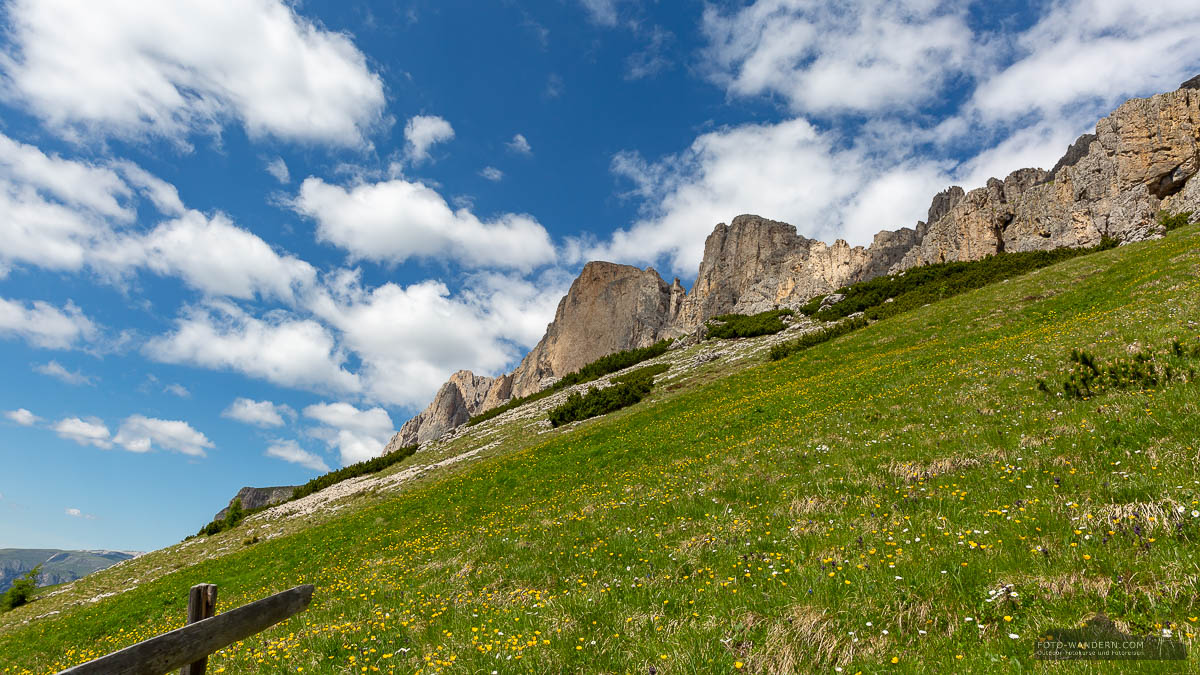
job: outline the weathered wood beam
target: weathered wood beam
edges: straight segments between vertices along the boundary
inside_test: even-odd
[[[162,675],[203,658],[228,645],[258,633],[304,610],[310,604],[314,590],[313,585],[302,585],[230,611],[211,617],[144,641],[113,653],[63,671],[58,675]]]

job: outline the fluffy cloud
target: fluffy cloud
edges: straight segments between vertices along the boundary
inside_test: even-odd
[[[229,302],[213,302],[206,306],[194,307],[177,320],[174,332],[151,339],[144,348],[148,356],[162,362],[193,365],[206,368],[232,370],[283,386],[356,393],[361,387],[358,376],[342,368],[345,356],[330,333],[319,323],[310,319],[301,319],[282,311],[269,312],[264,318],[254,317]]]
[[[776,124],[745,125],[701,134],[686,151],[650,162],[631,152],[616,155],[612,171],[634,182],[633,193],[644,202],[643,215],[631,228],[616,231],[608,242],[585,249],[585,257],[652,263],[666,255],[671,269],[684,276],[693,274],[702,256],[704,241],[715,225],[747,212],[799,225],[803,234],[815,237],[845,236],[860,242],[878,230],[914,224],[928,206],[932,194],[942,187],[936,167],[901,165],[891,177],[894,184],[859,193],[861,188],[886,171],[859,148],[838,148],[836,135],[819,131],[805,120],[797,118]],[[857,204],[870,198],[874,211]],[[871,199],[888,196],[887,202]]]
[[[184,207],[174,187],[126,160],[104,166],[54,156],[0,134],[0,213],[6,214],[0,221],[0,277],[7,266],[26,264],[55,270],[78,271],[87,266],[115,280],[139,268],[176,277],[205,294],[249,299],[257,296],[290,300],[296,290],[312,283],[316,272],[308,263],[276,250],[256,235],[235,225],[223,214],[208,216]],[[147,232],[136,229],[138,197],[169,218]]]
[[[86,514],[77,508],[68,508],[65,510],[65,514],[72,517],[81,518],[89,520],[92,520],[96,519],[96,516],[92,514]]]
[[[81,419],[77,417],[63,419],[53,425],[52,429],[62,438],[73,441],[82,445],[93,445],[97,447],[107,449],[112,447],[112,443],[110,431],[102,421],[95,418]]]
[[[295,411],[285,404],[277,405],[270,401],[257,401],[243,397],[239,397],[223,412],[221,416],[264,428],[282,426],[286,423],[284,417],[295,418]]]
[[[60,380],[66,383],[74,385],[94,385],[96,377],[86,375],[81,372],[68,370],[56,361],[53,360],[47,363],[35,365],[33,369],[37,372]]]
[[[705,10],[701,29],[710,41],[706,56],[712,78],[736,96],[780,95],[797,111],[825,113],[836,111],[872,111],[928,103],[950,77],[964,69],[970,54],[973,35],[966,22],[966,12],[959,5],[927,0],[905,0],[883,3],[858,1],[837,4],[812,3],[805,0],[759,0],[728,15],[712,5]]]
[[[132,415],[123,421],[112,441],[129,451],[140,453],[148,452],[156,446],[190,456],[205,457],[205,449],[214,447],[207,437],[183,421],[155,419],[139,415]]]
[[[339,402],[310,405],[303,410],[304,415],[321,423],[311,433],[339,451],[342,463],[346,465],[366,460],[380,455],[395,431],[390,417],[384,409],[378,407],[362,411],[349,403]]]
[[[1006,120],[1023,117],[1035,110],[1044,115],[1058,115],[1083,103],[1092,109],[1110,109],[1130,95],[1172,90],[1183,80],[1195,75],[1200,56],[1200,43],[1194,38],[1200,31],[1200,4],[1186,0],[1149,3],[1133,0],[1066,0],[1054,3],[1031,29],[1010,38],[1015,56],[1014,62],[986,77],[974,91],[971,107],[986,118]]]
[[[436,116],[419,116],[410,119],[405,126],[404,135],[407,145],[406,153],[409,160],[415,164],[429,159],[429,150],[433,145],[453,139],[454,131],[450,123],[443,118]]]
[[[291,5],[277,0],[179,0],[168,3],[146,3],[135,0],[78,3],[71,0],[14,0],[7,8],[10,46],[0,57],[9,93],[52,128],[68,136],[98,132],[130,138],[153,135],[181,140],[195,132],[217,133],[225,122],[240,123],[251,136],[345,145],[361,144],[370,128],[380,122],[385,102],[381,79],[368,68],[365,57],[345,34],[327,31],[295,13]]]
[[[495,182],[502,180],[504,175],[502,171],[492,166],[486,166],[479,172],[481,176],[490,181]]]
[[[0,298],[0,337],[21,337],[33,346],[51,349],[66,349],[95,337],[98,332],[96,325],[74,304],[68,301],[61,309],[43,301],[35,301],[28,305],[21,301]]]
[[[84,265],[89,249],[113,237],[113,229],[131,224],[136,214],[129,202],[134,191],[114,169],[48,155],[35,147],[17,142],[0,133],[0,214],[0,237],[5,243],[0,249],[0,267],[28,263],[57,270],[78,270]]]
[[[526,156],[532,155],[532,149],[530,144],[523,134],[517,133],[505,146],[513,153]]]
[[[330,468],[326,463],[323,458],[300,447],[296,441],[290,440],[276,439],[270,444],[265,452],[265,456],[272,457],[303,466],[318,472],[325,473],[329,472]]]
[[[355,258],[391,262],[403,262],[410,258],[450,258],[467,267],[505,267],[526,270],[553,261],[556,255],[548,232],[529,215],[503,214],[489,221],[482,221],[467,209],[453,210],[438,192],[424,184],[399,178],[375,183],[362,183],[348,188],[328,183],[311,176],[304,181],[292,204],[296,211],[317,221],[317,238],[345,249]]]
[[[18,409],[4,412],[4,416],[11,421],[22,426],[31,426],[42,420],[28,410],[23,408]]]
[[[144,236],[127,238],[108,258],[125,266],[141,265],[162,275],[179,277],[191,286],[209,295],[249,299],[257,296],[290,300],[295,291],[312,284],[315,278],[315,270],[309,263],[289,255],[279,253],[257,235],[236,226],[224,215],[218,214],[210,218],[197,211],[189,211],[181,217],[162,223]]]
[[[339,332],[343,344],[360,359],[365,391],[373,401],[416,407],[424,406],[449,375],[462,367],[482,373],[495,373],[511,363],[540,338],[570,280],[564,274],[551,272],[531,281],[498,274],[474,275],[458,295],[452,295],[443,283],[431,280],[406,286],[389,283],[369,290],[362,288],[357,275],[349,273],[330,283],[331,291],[311,304],[312,311]]]

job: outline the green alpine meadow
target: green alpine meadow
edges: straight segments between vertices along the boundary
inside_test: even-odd
[[[234,528],[145,555],[82,579],[64,592],[41,588],[31,602],[0,615],[0,674],[51,673],[183,625],[188,587],[199,582],[218,584],[220,612],[302,583],[317,587],[309,610],[210,657],[212,673],[529,673],[1065,672],[1194,672],[1200,669],[1200,545],[1200,381],[1200,226],[1172,230],[1165,238],[1097,251],[903,312],[772,361],[767,352],[785,333],[673,349],[633,368],[664,362],[646,399],[611,413],[552,429],[513,412],[476,425],[441,448],[440,463],[419,452],[378,474],[379,483],[302,518],[251,516]],[[1186,660],[1035,661],[1040,636],[1079,627],[1099,614],[1124,634],[1183,643]],[[1143,358],[1173,375],[1075,397],[1062,388],[1077,370],[1080,351],[1103,363]]]

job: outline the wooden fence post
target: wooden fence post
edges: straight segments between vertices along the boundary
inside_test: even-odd
[[[197,584],[190,588],[187,615],[187,623],[192,624],[211,617],[215,614],[217,591],[217,586],[213,584]],[[179,675],[206,675],[207,657],[182,667]]]

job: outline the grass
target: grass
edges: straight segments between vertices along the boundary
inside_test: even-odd
[[[746,367],[716,381],[656,394],[635,406],[540,437],[498,426],[479,440],[502,439],[484,458],[389,497],[361,503],[246,548],[220,536],[186,567],[94,603],[70,607],[42,598],[0,617],[0,674],[52,672],[182,624],[188,586],[203,581],[221,585],[220,607],[230,608],[303,582],[317,585],[314,603],[303,615],[214,655],[209,672],[533,672],[692,673],[725,672],[1029,672],[1034,638],[1045,630],[1075,627],[1101,611],[1135,634],[1172,632],[1191,647],[1188,663],[1121,662],[1125,672],[1196,672],[1200,571],[1200,391],[1189,383],[1167,383],[1151,391],[1115,389],[1092,401],[1046,396],[1034,383],[1057,374],[1073,348],[1109,361],[1142,348],[1200,342],[1200,228],[1188,225],[1168,237],[1077,258],[893,317],[779,360]],[[88,588],[120,590],[137,568],[127,564],[89,577]],[[1112,673],[1113,662],[1054,664],[1055,672]],[[62,613],[24,623],[54,607]]]

